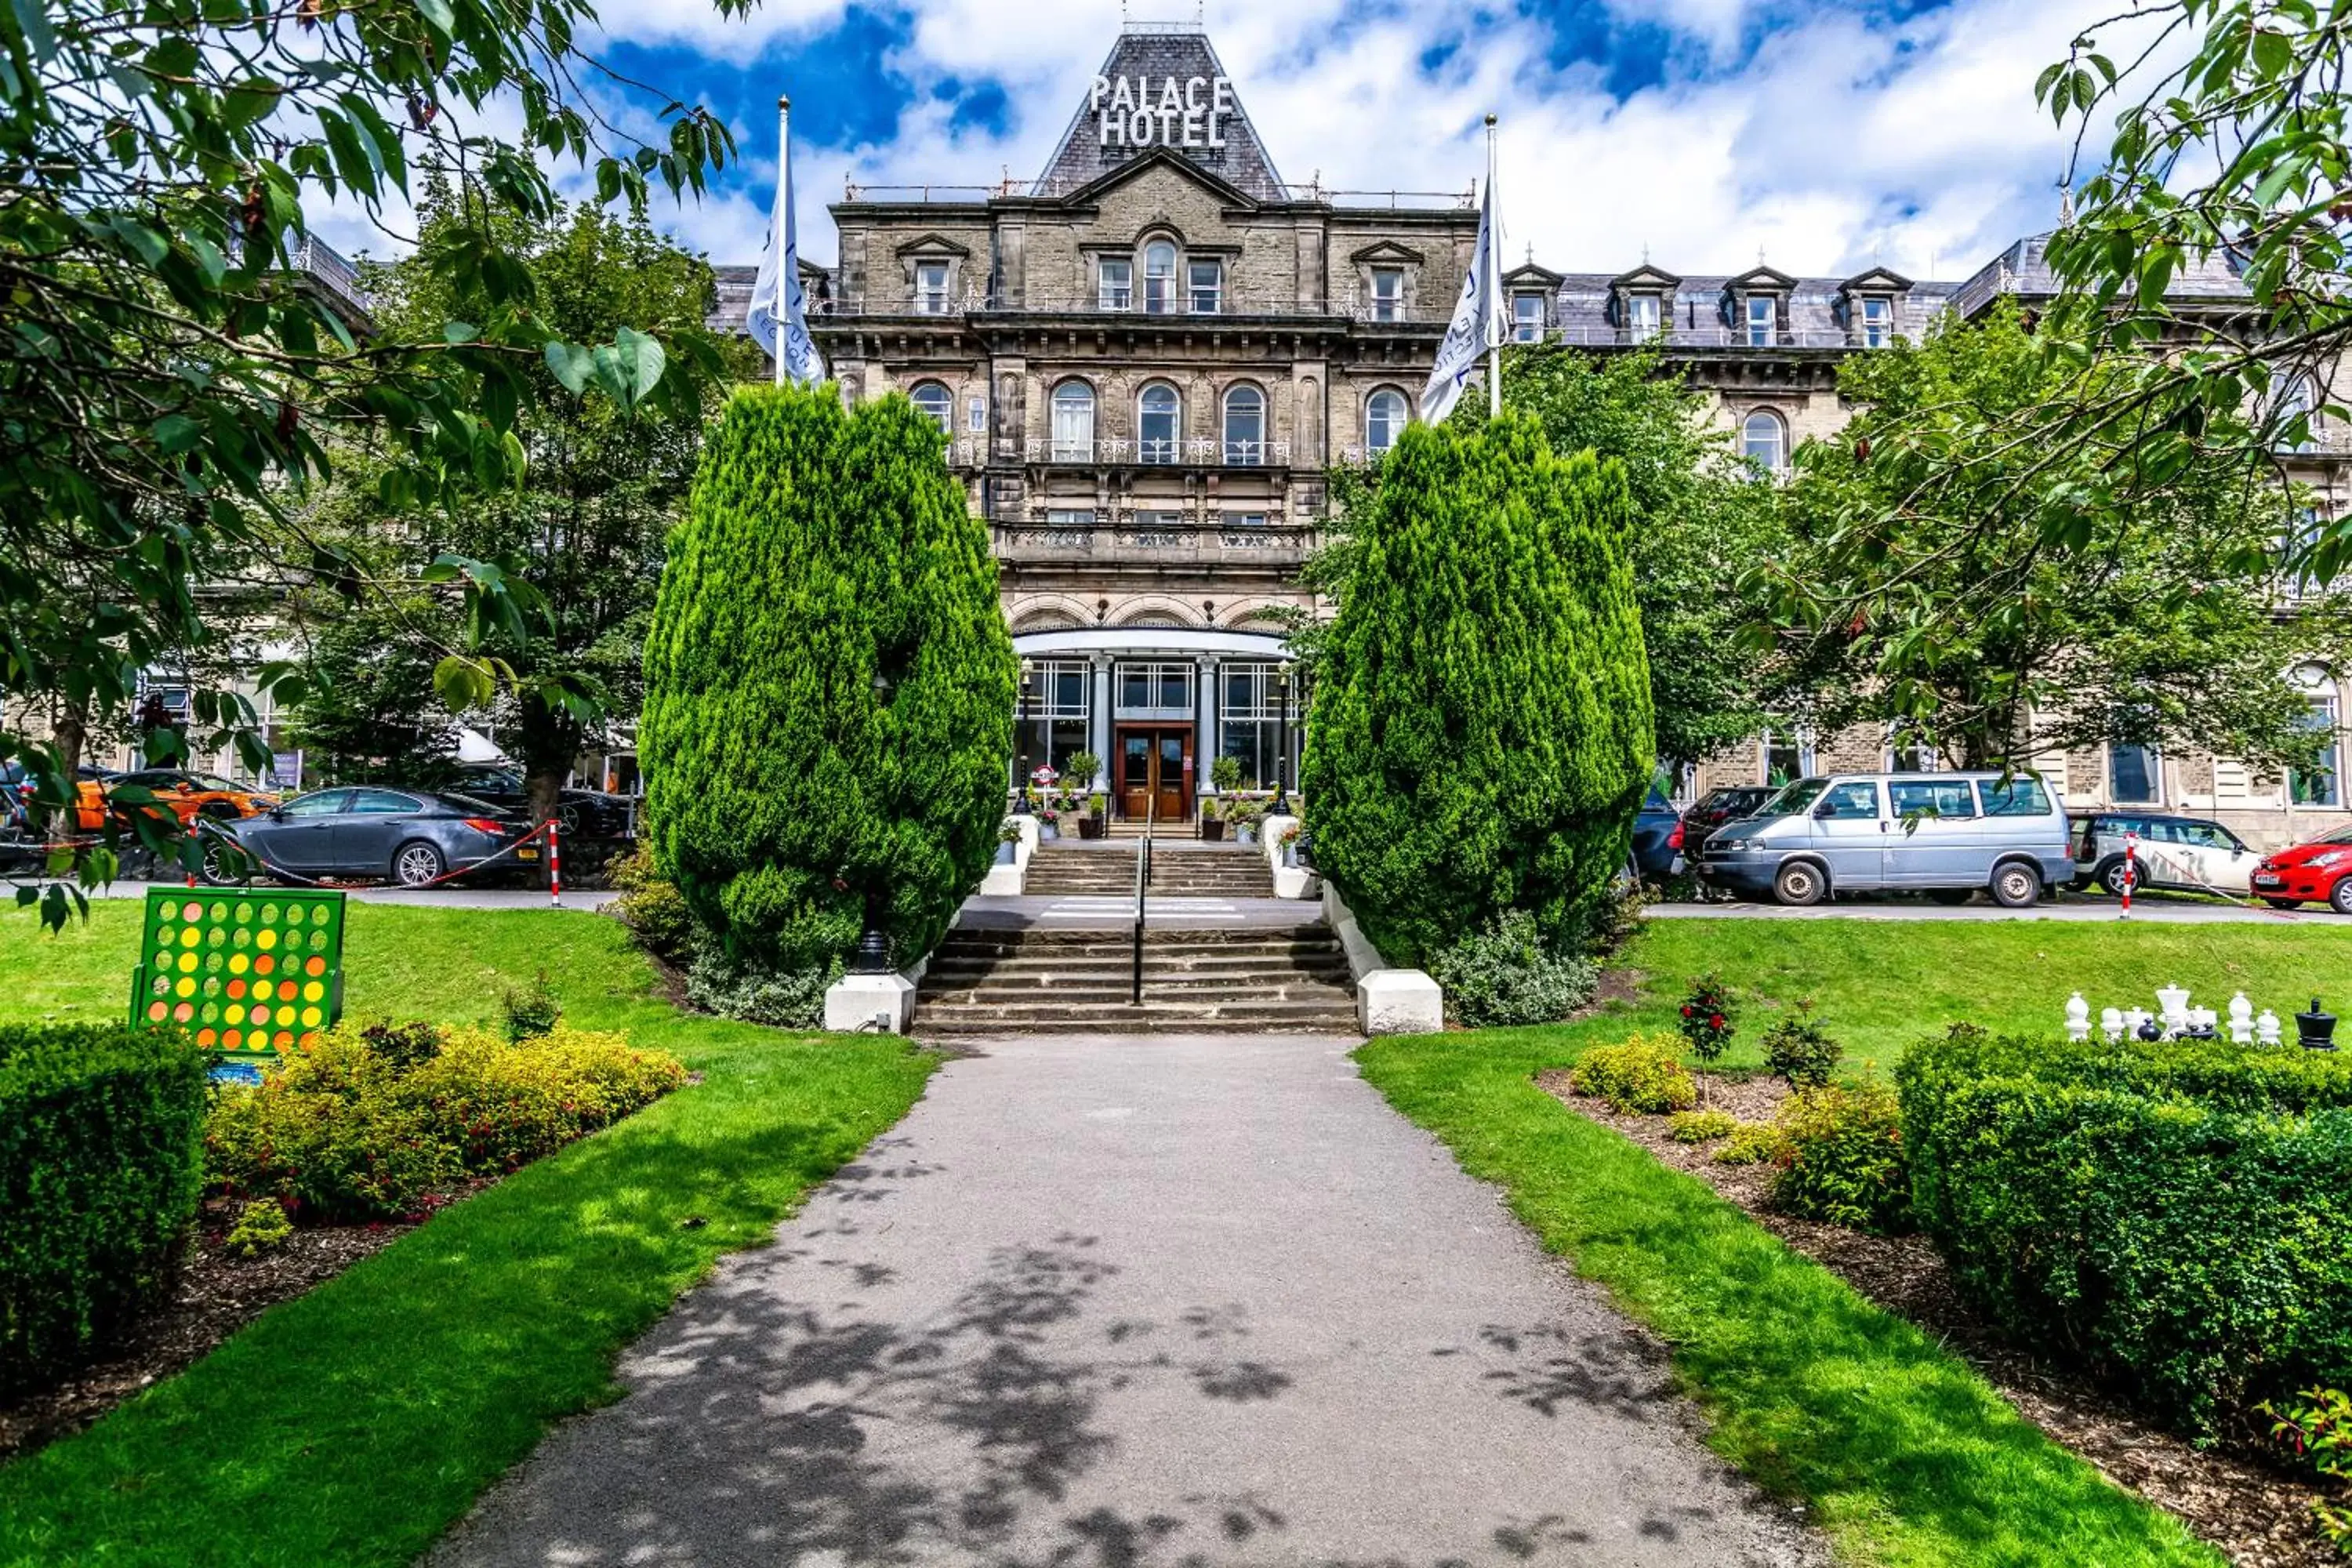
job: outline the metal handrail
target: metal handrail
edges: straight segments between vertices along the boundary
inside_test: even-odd
[[[1155,786],[1150,790],[1145,831],[1139,851],[1133,931],[1132,980],[1131,1004],[1141,1006],[1142,994],[1147,890],[1150,879],[1159,789]]]

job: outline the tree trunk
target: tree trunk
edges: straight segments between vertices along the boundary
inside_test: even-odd
[[[52,724],[52,739],[63,781],[61,786],[65,802],[60,821],[53,806],[36,806],[37,826],[48,837],[70,837],[80,830],[79,813],[79,771],[87,747],[88,729],[85,712],[77,708],[61,705],[55,712]]]

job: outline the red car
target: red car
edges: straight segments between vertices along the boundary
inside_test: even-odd
[[[2254,867],[2250,881],[2253,894],[2272,908],[2291,910],[2305,902],[2325,901],[2340,913],[2352,914],[2352,828],[2346,828],[2324,838],[2268,855]]]

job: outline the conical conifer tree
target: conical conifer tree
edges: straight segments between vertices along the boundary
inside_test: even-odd
[[[902,396],[844,410],[835,389],[759,388],[737,393],[708,441],[686,519],[673,537],[646,653],[646,691],[639,740],[647,782],[647,825],[656,863],[737,959],[796,972],[827,964],[856,947],[870,909],[902,963],[931,950],[994,857],[1012,743],[1017,672],[986,533],[943,461],[939,429]]]
[[[1558,458],[1532,422],[1509,416],[1473,435],[1417,426],[1404,433],[1357,533],[1361,546],[1318,678],[1301,777],[1317,865],[1347,896],[1367,934],[1392,962],[1420,963],[1507,910],[1528,910],[1551,945],[1573,949],[1601,930],[1655,759],[1651,686],[1626,545],[1631,515],[1622,470],[1588,454]]]

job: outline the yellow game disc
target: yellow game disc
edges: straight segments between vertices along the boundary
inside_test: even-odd
[[[243,974],[249,969],[250,960],[245,953],[239,952],[230,956],[229,967],[231,973]]]

